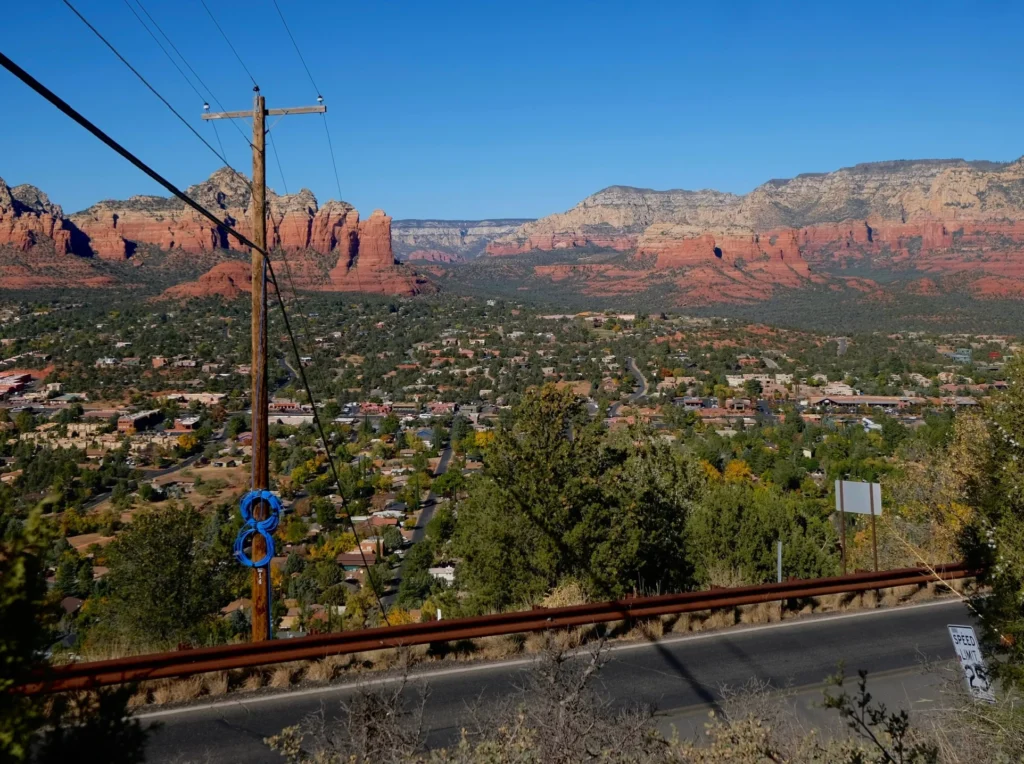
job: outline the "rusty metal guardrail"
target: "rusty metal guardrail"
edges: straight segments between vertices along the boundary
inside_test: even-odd
[[[219,671],[300,660],[317,660],[333,655],[594,624],[829,595],[867,591],[973,577],[979,573],[963,564],[946,564],[933,569],[909,568],[807,580],[795,580],[764,585],[632,598],[560,608],[540,608],[475,617],[321,634],[284,640],[237,644],[143,655],[103,661],[66,664],[41,668],[12,690],[24,694],[41,694]]]

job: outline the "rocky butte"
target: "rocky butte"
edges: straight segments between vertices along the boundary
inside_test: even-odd
[[[498,257],[528,252],[599,248],[625,251],[646,270],[612,265],[537,265],[535,275],[556,280],[577,279],[585,291],[596,294],[639,290],[656,283],[674,283],[680,304],[765,299],[779,287],[796,287],[844,279],[843,271],[854,266],[921,277],[907,288],[921,294],[935,293],[944,284],[980,297],[1024,297],[1024,159],[1007,163],[953,159],[896,161],[862,164],[828,173],[807,173],[791,179],[768,181],[744,196],[715,191],[653,190],[613,185],[585,199],[569,211],[526,223],[487,245],[487,254]],[[848,285],[871,290],[873,281],[849,278]]]
[[[147,253],[155,249],[177,254],[179,264],[182,256],[203,255],[223,260],[233,252],[248,253],[235,239],[177,199],[154,196],[135,196],[123,201],[107,200],[67,217],[38,190],[28,185],[10,189],[0,180],[0,246],[10,261],[12,251],[45,257],[59,254],[82,260],[95,259],[117,262],[144,261]],[[297,286],[308,289],[411,295],[433,287],[409,268],[396,262],[391,246],[391,218],[378,210],[363,221],[350,203],[329,200],[321,207],[310,190],[281,196],[268,189],[268,244],[271,249],[295,255],[289,259]],[[245,236],[251,235],[251,193],[247,179],[224,167],[203,182],[190,187],[186,192]],[[172,289],[175,295],[229,294],[248,289],[248,280],[232,265],[217,265],[204,278]]]

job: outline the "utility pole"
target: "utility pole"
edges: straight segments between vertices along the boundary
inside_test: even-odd
[[[252,351],[251,368],[252,450],[251,473],[253,491],[269,490],[269,458],[267,328],[267,265],[262,250],[267,252],[266,165],[265,144],[266,136],[265,117],[327,112],[324,104],[314,106],[266,110],[265,99],[256,87],[252,112],[203,113],[203,120],[253,118],[252,159],[252,239],[257,248],[251,252],[252,284]],[[272,637],[270,605],[271,591],[270,560],[266,564],[252,568],[252,642],[265,641]],[[259,561],[267,556],[267,542],[262,534],[255,533],[252,542],[251,560]],[[252,507],[252,516],[257,521],[266,520],[270,510],[266,500],[257,500]]]

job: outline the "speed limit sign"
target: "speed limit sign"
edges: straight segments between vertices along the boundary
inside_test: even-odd
[[[995,696],[981,652],[980,646],[972,626],[954,625],[948,626],[954,647],[966,678],[970,694],[976,699],[988,702],[995,702]]]

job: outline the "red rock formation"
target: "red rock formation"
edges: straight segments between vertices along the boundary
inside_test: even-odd
[[[392,219],[379,210],[360,224],[356,210],[348,209],[334,211],[321,217],[321,226],[314,225],[311,230],[312,235],[321,237],[320,242],[334,240],[337,259],[333,267],[325,271],[322,263],[307,253],[299,253],[288,258],[288,262],[274,258],[272,264],[279,279],[287,279],[286,273],[290,273],[290,280],[297,288],[327,291],[412,295],[433,289],[432,285],[416,273],[395,262],[391,249],[390,228]],[[196,281],[180,284],[165,291],[163,297],[179,299],[217,296],[228,299],[251,292],[250,264],[232,259],[217,265]]]
[[[426,280],[395,261],[391,241],[391,218],[378,208],[367,219],[358,223],[357,248],[347,253],[341,248],[336,263],[328,274],[328,283],[322,287],[328,291],[361,292],[413,295],[432,288]],[[348,223],[359,221],[357,212],[354,220]]]
[[[79,254],[115,261],[147,262],[149,247],[171,253],[156,266],[173,271],[184,256],[204,255],[215,262],[223,250],[247,251],[237,240],[176,199],[153,196],[136,196],[124,201],[104,201],[68,218],[39,191],[28,185],[10,189],[0,179],[0,245],[17,252],[32,252],[41,269],[50,267],[46,252],[72,253],[73,247],[83,249]],[[379,210],[360,224],[358,213],[348,203],[331,201],[319,208],[313,194],[305,189],[287,197],[268,192],[268,247],[294,253],[289,264],[296,285],[306,288],[410,295],[431,287],[426,280],[394,260],[391,243],[391,219]],[[251,195],[247,181],[226,167],[203,182],[189,188],[187,193],[245,236],[250,236]],[[211,295],[232,297],[250,288],[240,280],[239,262],[232,260],[217,265],[200,279],[167,291],[170,296]],[[5,254],[6,279],[3,286],[59,286],[60,275],[48,272],[32,275],[30,266]],[[89,278],[77,267],[66,269],[80,284]],[[40,243],[47,244],[44,252],[34,253]]]
[[[216,297],[231,299],[251,292],[251,264],[234,260],[219,263],[196,281],[179,284],[166,290],[163,294],[164,298],[178,299]]]
[[[340,257],[348,262],[354,255],[358,244],[358,213],[351,206],[341,202],[330,201],[318,210],[311,223],[311,230],[309,248],[324,254],[337,250]]]
[[[45,194],[32,186],[24,185],[11,189],[0,178],[0,245],[9,245],[20,251],[27,251],[43,239],[52,240],[55,250],[61,253],[71,253],[71,232],[66,226],[61,208],[51,203]]]

